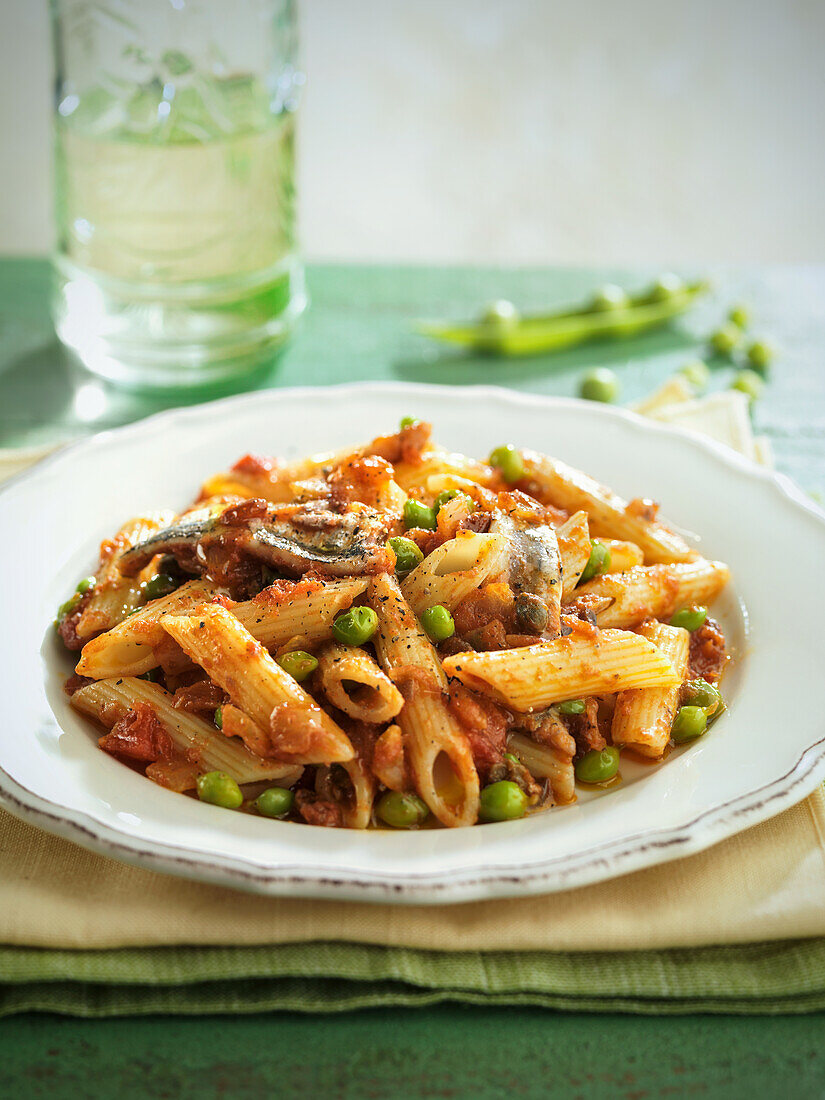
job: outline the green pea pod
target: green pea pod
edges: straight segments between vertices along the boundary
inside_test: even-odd
[[[508,357],[513,357],[558,351],[600,339],[617,339],[635,336],[663,325],[689,308],[697,297],[709,290],[709,283],[703,280],[674,289],[665,297],[654,301],[649,292],[629,298],[626,305],[608,310],[594,310],[591,304],[578,310],[521,316],[514,323],[504,326],[492,320],[485,320],[464,324],[421,321],[416,327],[421,334],[479,352]]]

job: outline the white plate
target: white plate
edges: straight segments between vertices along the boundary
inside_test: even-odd
[[[825,595],[820,579],[825,547],[823,516],[790,484],[710,442],[609,407],[493,389],[378,384],[266,392],[167,413],[75,445],[22,476],[0,492],[0,565],[6,626],[0,644],[6,704],[0,739],[0,794],[10,811],[46,829],[108,855],[165,871],[266,893],[419,903],[441,903],[555,891],[591,883],[701,850],[794,804],[825,778],[825,716],[821,701],[821,648]],[[69,666],[50,626],[56,607],[95,563],[97,542],[133,513],[188,503],[204,478],[249,450],[291,456],[343,446],[388,430],[406,413],[431,419],[440,442],[473,455],[485,455],[497,443],[511,441],[549,451],[630,496],[655,497],[673,523],[702,534],[703,552],[729,562],[735,578],[718,608],[737,659],[723,682],[730,709],[707,737],[655,766],[623,764],[621,787],[524,820],[468,829],[405,833],[332,830],[235,814],[165,791],[100,751],[93,728],[72,711],[60,688]]]

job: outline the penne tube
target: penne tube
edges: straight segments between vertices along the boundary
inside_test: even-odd
[[[375,791],[375,781],[365,763],[357,757],[337,766],[346,771],[349,782],[343,798],[338,794],[339,804],[343,812],[343,825],[348,828],[365,829],[371,824]],[[318,767],[316,774],[316,791],[322,798],[326,795],[330,777],[330,769],[326,767]]]
[[[180,513],[175,518],[175,522],[186,521],[190,523],[197,521],[217,518],[227,509],[245,499],[245,495],[241,495],[234,493],[226,493],[213,496],[203,497]]]
[[[265,757],[271,748],[270,739],[267,731],[263,729],[247,715],[237,707],[229,703],[224,703],[221,708],[222,714],[222,731],[225,736],[231,738],[239,738],[250,752],[257,756]]]
[[[232,702],[248,715],[264,731],[270,733],[274,753],[299,764],[344,762],[353,758],[353,749],[345,733],[313,700],[229,611],[217,604],[210,604],[189,615],[167,615],[161,621],[162,626],[191,658],[205,670],[210,678],[228,693]],[[273,726],[273,710],[285,706],[283,727]]]
[[[377,780],[390,790],[403,791],[408,785],[409,778],[406,763],[406,753],[403,732],[398,724],[393,724],[386,727],[376,740],[373,753],[372,770]]]
[[[395,478],[402,489],[410,495],[426,493],[429,479],[434,476],[450,475],[471,481],[485,488],[495,487],[497,483],[496,472],[488,465],[461,454],[451,453],[438,447],[423,451],[418,462],[400,462],[395,465]]]
[[[428,498],[433,499],[441,492],[446,491],[458,490],[465,494],[473,501],[476,508],[483,511],[491,511],[497,506],[497,493],[480,485],[467,477],[450,473],[429,474],[423,487]]]
[[[613,539],[600,539],[610,552],[610,560],[609,573],[621,573],[642,565],[644,556],[639,546],[631,542]]]
[[[296,643],[295,647],[309,649],[332,636],[332,621],[338,613],[351,605],[355,598],[365,591],[368,582],[364,577],[327,581],[277,582],[248,601],[236,604],[230,610],[251,634],[268,649],[276,649],[294,639]]]
[[[201,491],[202,496],[236,493],[244,497],[258,497],[274,503],[290,503],[294,498],[293,486],[298,483],[322,479],[335,467],[348,460],[382,452],[382,444],[389,444],[394,437],[382,437],[361,446],[316,454],[286,462],[277,458],[247,455],[226,472],[214,476],[205,482]]]
[[[472,825],[478,816],[479,781],[468,739],[446,704],[447,681],[437,653],[424,633],[394,578],[383,573],[370,581],[369,599],[380,620],[374,641],[379,662],[390,677],[400,684],[406,701],[398,717],[417,790],[438,820],[449,826]]]
[[[580,586],[575,593],[576,598],[587,596],[609,599],[612,603],[596,612],[596,621],[600,627],[630,628],[649,618],[666,619],[679,607],[696,603],[710,603],[730,580],[730,571],[724,563],[698,559],[689,563],[635,567],[624,573],[602,575]]]
[[[687,562],[696,556],[681,536],[654,518],[646,518],[644,502],[638,510],[634,509],[635,502],[628,502],[587,475],[557,460],[531,450],[521,451],[528,479],[535,484],[536,490],[544,501],[571,512],[583,509],[589,514],[591,535],[632,541],[639,546],[650,563]]]
[[[351,798],[345,810],[345,827],[356,829],[365,829],[371,824],[375,791],[375,781],[366,765],[360,758],[356,758],[340,765],[347,771],[352,788]]]
[[[366,578],[348,578],[329,582],[313,581],[277,582],[252,599],[234,605],[230,610],[258,641],[270,649],[276,649],[290,642],[292,648],[310,649],[331,636],[333,618],[366,589]],[[169,671],[180,672],[190,665],[177,646],[170,648],[171,640],[158,624],[162,615],[188,611],[211,601],[217,592],[215,586],[191,580],[169,596],[154,601],[113,630],[87,643],[77,667],[79,674],[100,678],[121,675],[140,675],[159,665]]]
[[[167,614],[184,613],[210,601],[218,591],[213,584],[199,580],[192,580],[184,584],[174,592],[151,602],[105,633],[87,642],[83,649],[75,671],[80,675],[101,679],[119,676],[140,676],[161,664],[155,650],[168,638],[159,621]]]
[[[170,523],[174,514],[170,512],[158,512],[135,518],[123,525],[112,540],[105,540],[102,544],[100,565],[96,575],[94,587],[75,628],[78,638],[83,641],[111,629],[123,620],[142,603],[142,584],[144,576],[126,578],[121,575],[118,566],[118,561],[125,550],[143,541]],[[147,567],[149,574],[154,571]]]
[[[318,656],[318,674],[321,685],[329,701],[341,711],[354,719],[375,724],[388,722],[398,714],[404,704],[404,699],[401,693],[367,650],[332,642],[324,646]]]
[[[532,646],[500,651],[460,653],[445,659],[443,666],[448,676],[456,677],[469,688],[484,692],[514,711],[527,712],[545,708],[554,703],[596,694],[612,693],[632,687],[665,686],[677,683],[678,679],[669,661],[651,642],[637,634],[615,630],[595,630],[591,629]]]
[[[173,705],[173,697],[158,685],[132,677],[120,677],[115,679],[102,680],[81,688],[70,697],[72,706],[110,728],[138,703],[148,703],[175,746],[202,774],[214,770],[227,772],[240,784],[276,779],[286,786],[300,778],[302,768],[261,758],[251,753],[241,742],[228,737],[204,720]]]
[[[554,746],[538,743],[522,733],[514,732],[509,735],[507,746],[508,751],[513,753],[535,778],[549,780],[555,803],[572,803],[576,799],[573,755],[561,751]]]
[[[576,587],[587,564],[591,550],[591,545],[587,513],[580,510],[557,528],[556,532],[562,564],[562,601],[568,600]]]
[[[201,496],[208,497],[232,494],[247,498],[260,498],[275,503],[290,503],[293,499],[292,484],[319,476],[356,452],[351,447],[337,452],[326,452],[287,462],[276,458],[252,456],[247,456],[228,471],[212,476],[202,485]]]
[[[638,632],[653,643],[671,663],[680,682],[670,686],[633,689],[620,692],[616,699],[611,729],[611,738],[614,745],[626,745],[641,755],[660,758],[670,739],[671,728],[678,708],[681,685],[687,672],[689,658],[690,636],[686,630],[651,621],[642,625]]]
[[[440,604],[453,612],[469,593],[507,568],[509,549],[507,540],[503,535],[462,532],[433,551],[401,582],[402,593],[417,616],[429,607]]]

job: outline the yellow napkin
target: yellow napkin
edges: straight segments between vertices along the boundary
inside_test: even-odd
[[[438,907],[389,905],[265,898],[165,876],[106,859],[33,828],[0,811],[0,943],[57,948],[110,948],[124,946],[187,944],[266,944],[334,940],[446,950],[626,950],[751,942],[825,935],[825,797],[820,789],[801,804],[698,855],[592,886],[556,895]],[[664,403],[648,414],[703,431],[703,417],[713,413],[713,433],[718,439],[728,412],[739,436],[734,444],[746,453],[762,454],[735,408],[725,410],[717,397],[685,407]]]
[[[703,853],[586,888],[533,898],[426,907],[265,898],[158,874],[103,858],[0,813],[0,942],[15,945],[87,949],[145,945],[204,944],[245,945],[334,940],[445,950],[626,950],[764,941],[825,935],[825,798],[820,790],[798,806]]]

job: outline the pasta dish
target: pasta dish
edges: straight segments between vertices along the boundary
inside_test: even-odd
[[[65,646],[80,655],[66,688],[73,706],[101,726],[100,749],[162,786],[227,809],[313,825],[410,829],[505,821],[574,801],[578,784],[606,789],[619,784],[622,753],[659,761],[676,745],[699,739],[725,709],[718,685],[728,659],[723,632],[706,609],[730,579],[726,564],[706,559],[658,517],[658,504],[642,497],[629,501],[553,457],[505,444],[482,462],[436,446],[428,423],[407,417],[398,431],[349,450],[289,461],[250,454],[206,481],[196,502],[180,513],[162,511],[136,516],[102,544],[97,572],[83,580],[58,613],[57,630]]]

